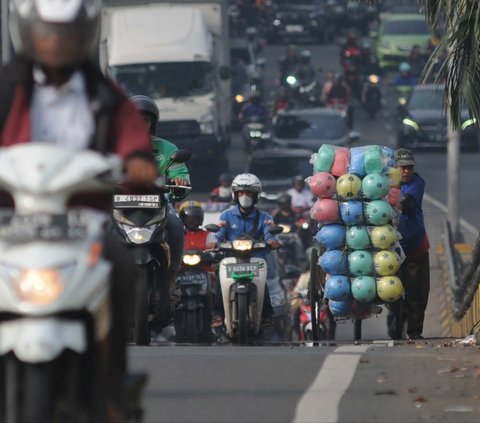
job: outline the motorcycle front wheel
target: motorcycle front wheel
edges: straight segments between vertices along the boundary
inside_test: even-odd
[[[238,333],[237,335],[239,345],[246,345],[248,342],[248,300],[246,294],[241,294],[237,296],[238,316]]]

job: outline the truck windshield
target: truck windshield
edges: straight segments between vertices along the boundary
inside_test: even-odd
[[[153,63],[122,65],[114,66],[110,68],[109,73],[125,91],[131,95],[141,94],[156,98],[181,97],[207,94],[213,90],[211,71],[211,64],[204,62],[174,62],[170,63]]]

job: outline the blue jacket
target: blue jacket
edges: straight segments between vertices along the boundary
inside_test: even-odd
[[[426,236],[426,232],[422,207],[422,202],[424,193],[425,183],[423,179],[415,172],[408,183],[402,183],[401,188],[400,187],[402,194],[412,196],[415,200],[415,205],[412,210],[406,212],[405,209],[400,218],[399,227],[399,231],[402,237],[401,245],[408,257],[408,252],[412,252],[418,250],[419,248],[428,250],[428,239]]]
[[[215,234],[215,239],[217,243],[229,240],[235,240],[240,234],[252,232],[256,214],[259,213],[257,228],[254,234],[252,235],[255,240],[262,240],[267,241],[275,239],[275,237],[267,231],[273,224],[273,219],[267,212],[260,211],[255,208],[246,216],[242,216],[238,204],[222,212],[220,216],[220,222],[217,224],[220,226],[220,230]],[[264,256],[264,254],[254,254],[258,256]]]

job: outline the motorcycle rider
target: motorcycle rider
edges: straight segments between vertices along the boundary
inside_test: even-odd
[[[275,236],[269,233],[268,230],[273,225],[273,221],[270,215],[263,211],[258,210],[255,206],[262,188],[260,180],[255,175],[248,173],[244,173],[236,176],[232,182],[232,194],[235,205],[221,213],[218,225],[220,229],[215,235],[215,240],[217,245],[227,240],[234,240],[240,235],[244,233],[249,233],[254,239],[259,240],[263,239],[271,249],[278,249],[279,243]],[[212,327],[218,329],[223,325],[224,315],[224,310],[221,289],[221,285],[218,283],[213,309],[214,315],[212,321]],[[262,312],[262,326],[267,327],[272,325],[273,309],[271,303],[267,283],[265,289],[264,300]],[[257,256],[265,256],[265,252],[258,252]]]
[[[178,211],[179,215],[186,229],[185,234],[184,247],[184,251],[191,250],[205,251],[205,250],[214,246],[215,242],[214,234],[200,227],[203,223],[204,217],[204,212],[201,203],[197,201],[186,201],[181,204]],[[205,265],[205,270],[208,271],[214,271],[213,270],[211,265]]]
[[[190,186],[190,178],[187,166],[183,163],[175,163],[166,169],[170,156],[179,149],[172,143],[164,139],[155,136],[156,131],[159,118],[159,110],[154,100],[147,96],[143,95],[135,95],[129,98],[137,107],[143,117],[146,127],[150,134],[151,138],[152,147],[158,167],[159,175],[165,175],[174,185],[181,186]],[[170,313],[166,310],[167,304],[159,304],[158,314],[154,320],[150,323],[152,328],[155,332],[159,331],[169,323],[172,317],[171,313],[179,299],[179,295],[175,286],[176,280],[176,276],[181,264],[184,238],[184,228],[182,222],[175,212],[174,208],[170,205],[166,225],[167,241],[170,249],[171,257],[171,266],[168,271],[170,307]],[[173,196],[176,200],[180,200],[186,197],[189,191],[185,189],[179,188],[174,190]]]
[[[220,203],[230,203],[232,196],[231,187],[232,179],[229,173],[222,173],[219,177],[219,185],[211,191],[210,196],[210,201]]]
[[[289,74],[293,72],[297,65],[299,60],[297,51],[294,45],[289,45],[286,49],[285,56],[279,61],[280,81],[280,85],[285,85],[286,81],[285,80]]]
[[[10,0],[10,33],[16,55],[11,62],[0,70],[1,85],[0,92],[0,146],[7,147],[24,142],[49,142],[75,151],[89,149],[117,154],[124,159],[129,187],[132,191],[152,185],[158,175],[151,149],[149,137],[141,118],[135,107],[96,66],[93,53],[98,51],[97,35],[99,31],[102,5],[101,0],[63,0],[61,7],[44,0]],[[127,364],[125,345],[132,311],[136,276],[135,267],[128,251],[109,235],[105,233],[103,256],[112,263],[111,285],[112,323],[109,350],[112,351],[108,372],[112,393],[108,406],[109,420],[122,420],[125,404],[123,397],[123,387]],[[71,204],[86,204],[106,210],[111,209],[111,196],[89,194],[72,199]]]
[[[274,104],[273,109],[273,115],[276,115],[279,111],[286,110],[290,108],[291,104],[290,98],[288,90],[284,87],[280,87],[277,94]]]
[[[262,104],[260,92],[256,90],[251,92],[249,102],[243,106],[240,112],[239,117],[240,123],[245,124],[254,120],[260,122],[266,122],[268,116],[268,112],[265,106]]]
[[[348,128],[352,128],[354,119],[353,109],[351,106],[351,93],[350,88],[346,82],[344,77],[340,73],[336,73],[334,78],[334,82],[327,96],[327,104],[332,105],[336,102],[341,104],[345,104],[347,108],[347,114],[346,119]]]
[[[288,190],[287,193],[291,198],[291,205],[294,210],[301,212],[312,207],[313,203],[313,196],[309,188],[307,188],[305,182],[305,178],[301,175],[296,175],[293,180],[293,187]]]
[[[293,73],[299,82],[301,86],[306,86],[316,81],[316,71],[311,61],[311,52],[308,50],[303,50],[300,55],[299,62],[295,68]]]
[[[417,79],[411,72],[411,66],[406,62],[402,62],[399,66],[399,70],[400,74],[395,78],[395,86],[399,87],[404,86],[412,86],[416,85],[417,81]]]

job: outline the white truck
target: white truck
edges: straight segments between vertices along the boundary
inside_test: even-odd
[[[160,110],[160,120],[157,134],[182,145],[182,139],[197,140],[196,143],[207,142],[209,146],[186,146],[203,154],[213,146],[212,141],[214,136],[219,152],[229,143],[232,101],[229,77],[229,42],[227,8],[226,0],[152,0],[148,1],[134,0],[108,0],[102,18],[102,27],[99,57],[102,70],[111,76],[130,94],[143,94],[154,98]]]

